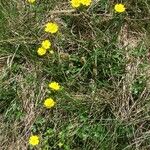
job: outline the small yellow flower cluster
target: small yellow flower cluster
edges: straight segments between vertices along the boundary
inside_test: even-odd
[[[47,51],[51,46],[51,42],[48,40],[44,40],[46,41],[43,41],[40,48],[38,48],[37,52],[39,56],[41,56],[45,55]]]
[[[37,52],[39,56],[41,56],[45,55],[48,49],[50,49],[52,44],[51,43],[49,40],[44,40],[46,41],[43,41],[40,48],[38,48]],[[45,32],[47,32],[53,34],[57,32],[58,30],[58,25],[55,23],[50,22],[46,24],[45,27]],[[52,49],[50,52],[52,55],[54,53]]]
[[[71,0],[71,4],[73,8],[77,8],[81,6],[81,5],[85,6],[89,6],[92,2],[92,0]]]
[[[53,106],[57,103],[50,97],[44,100],[44,106],[49,109],[50,108],[55,107]],[[56,91],[60,90],[61,86],[60,87],[59,83],[55,82],[50,82],[48,86],[51,90]]]
[[[70,2],[72,7],[74,8],[78,8],[82,6],[83,4],[83,6],[87,6],[91,5],[92,1],[93,0],[71,0]],[[125,8],[124,4],[118,3],[120,4],[116,4],[114,7],[115,11],[119,13],[120,13],[124,12],[126,8]]]
[[[93,0],[71,0],[70,2],[72,7],[75,8],[77,8],[81,6],[81,5],[86,6],[87,6],[91,5],[92,1]],[[54,33],[56,33],[58,30],[58,25],[55,23],[47,23],[45,28],[45,32]],[[121,13],[125,11],[126,9],[124,5],[124,4],[119,3],[114,6],[114,10],[119,13]],[[32,4],[33,3],[37,0],[27,0],[27,2]]]
[[[45,99],[43,104],[45,108],[46,107],[48,109],[49,109],[55,106],[56,102],[50,97],[46,99]],[[31,135],[29,138],[29,144],[33,146],[35,146],[39,144],[40,140],[39,141],[39,136],[35,135]],[[60,84],[54,81],[52,82],[50,82],[48,86],[51,90],[56,91],[60,90],[61,88],[61,86],[59,85]]]

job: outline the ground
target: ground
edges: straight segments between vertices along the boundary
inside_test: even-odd
[[[0,1],[0,146],[2,150],[67,150],[150,150],[150,1],[146,0],[123,0],[122,3],[126,6],[126,11],[122,13],[115,13],[114,8],[115,4],[122,1],[110,0],[93,0],[91,5],[87,7],[83,7],[76,10],[72,8],[69,0],[36,0],[35,4],[30,4],[25,0],[13,0],[9,1]],[[44,39],[49,39],[52,43],[52,49],[55,54],[48,52],[42,57],[37,55],[37,50]],[[49,34],[44,32],[44,26],[48,21],[56,22],[59,27],[59,31],[55,34]],[[43,106],[44,99],[51,97],[56,101],[56,105],[49,110]],[[40,139],[40,143],[36,146],[29,145],[29,137],[32,135],[38,135]],[[53,81],[60,83],[61,89],[55,92],[48,87],[48,84]]]

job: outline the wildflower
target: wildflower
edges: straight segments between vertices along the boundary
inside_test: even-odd
[[[89,6],[91,4],[92,0],[80,0],[82,2],[80,3],[86,6]]]
[[[45,27],[45,32],[47,32],[52,33],[52,34],[57,32],[59,27],[57,27],[59,26],[55,23],[50,22],[46,24]]]
[[[37,0],[26,0],[30,3],[33,3]]]
[[[48,40],[46,40],[42,42],[42,48],[47,49],[49,49],[51,46],[51,42]]]
[[[71,4],[73,8],[77,8],[80,7],[81,3],[80,0],[71,0]]]
[[[55,104],[54,100],[52,98],[48,98],[44,101],[44,105],[46,108],[50,108],[54,106]]]
[[[38,48],[37,52],[39,56],[42,56],[46,54],[46,49],[42,47]]]
[[[60,87],[59,83],[55,82],[51,82],[50,84],[49,82],[49,88],[51,88],[53,90],[57,91],[61,88]]]
[[[120,13],[124,12],[126,8],[125,8],[124,4],[116,4],[114,8],[116,12]]]
[[[37,135],[33,135],[31,136],[30,136],[29,140],[29,144],[33,145],[34,146],[39,144],[39,137]]]

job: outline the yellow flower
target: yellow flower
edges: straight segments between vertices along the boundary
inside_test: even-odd
[[[50,22],[46,24],[45,27],[45,32],[47,32],[52,33],[52,34],[57,32],[59,27],[57,27],[59,26],[55,23]]]
[[[49,49],[51,46],[51,42],[48,40],[46,40],[42,42],[42,48],[47,49]]]
[[[39,144],[39,137],[37,135],[33,135],[31,136],[30,136],[29,140],[29,144],[33,145],[34,146]]]
[[[91,4],[92,0],[80,0],[82,2],[80,3],[86,6],[89,6]]]
[[[116,4],[114,8],[116,12],[120,13],[124,12],[126,8],[125,7],[123,4]]]
[[[33,3],[37,0],[26,0],[30,3]]]
[[[48,98],[44,101],[44,105],[46,108],[50,108],[54,106],[55,104],[54,100],[52,98]]]
[[[80,7],[81,3],[80,0],[71,0],[71,4],[73,8],[77,8]]]
[[[42,56],[46,54],[46,49],[41,47],[39,48],[38,48],[37,52],[39,56]]]
[[[49,88],[51,88],[53,90],[57,91],[61,88],[60,87],[59,83],[55,82],[51,82],[50,84],[49,82]]]

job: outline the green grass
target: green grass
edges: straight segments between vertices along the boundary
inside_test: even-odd
[[[119,1],[113,1],[103,0],[95,2],[88,8],[71,12],[72,9],[68,1],[56,1],[48,0],[38,1],[33,5],[29,5],[26,1],[17,0],[10,1],[0,1],[0,120],[0,135],[0,146],[2,150],[15,149],[30,150],[34,149],[41,150],[110,150],[146,150],[150,149],[150,135],[149,137],[150,123],[150,77],[150,56],[149,52],[150,42],[150,2],[145,0],[124,0],[123,2],[126,6],[126,12],[122,14],[118,14],[114,12],[113,7]],[[39,57],[36,52],[42,40],[49,39],[52,41],[53,56],[49,53],[42,57]],[[54,21],[58,23],[60,30],[56,35],[50,35],[44,32],[44,24],[49,21]],[[50,96],[56,100],[56,106],[49,110],[43,107],[43,100]],[[48,89],[48,83],[51,81],[58,81],[63,88],[58,92],[53,92]],[[35,147],[30,146],[28,141],[31,134],[36,134],[40,136],[40,144]]]

